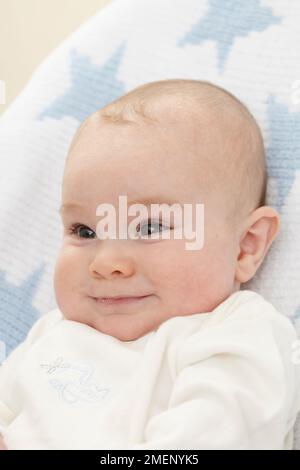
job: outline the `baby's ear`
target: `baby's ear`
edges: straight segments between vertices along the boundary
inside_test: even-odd
[[[280,227],[280,221],[279,214],[272,207],[266,206],[262,206],[255,210],[248,216],[243,229],[239,244],[240,251],[237,259],[235,279],[240,283],[244,283],[253,278],[260,265],[261,265],[272,243],[276,237]]]

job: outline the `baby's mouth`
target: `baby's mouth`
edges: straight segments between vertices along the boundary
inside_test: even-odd
[[[150,295],[139,296],[133,297],[92,297],[98,304],[107,305],[116,305],[141,301],[142,300],[148,297],[150,297],[151,293]]]

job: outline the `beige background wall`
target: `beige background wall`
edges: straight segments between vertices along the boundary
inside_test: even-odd
[[[112,0],[0,0],[0,80],[5,81],[6,95],[6,104],[0,104],[0,115],[22,89],[30,77],[33,71],[49,52],[90,17],[110,2]]]

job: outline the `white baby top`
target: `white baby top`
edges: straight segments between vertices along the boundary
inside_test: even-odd
[[[64,319],[59,309],[52,310],[37,321],[30,331],[25,341],[14,350],[0,368],[0,424],[5,442],[9,449],[289,449],[293,447],[293,426],[300,407],[299,379],[299,366],[292,361],[292,349],[297,336],[292,323],[260,295],[249,290],[235,292],[211,312],[170,318],[152,332],[134,341],[124,342],[81,323]]]

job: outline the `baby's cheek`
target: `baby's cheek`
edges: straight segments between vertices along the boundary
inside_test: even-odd
[[[58,307],[67,319],[80,321],[82,310],[82,298],[83,288],[86,284],[86,274],[84,270],[84,260],[77,247],[63,247],[60,252],[56,262],[53,281],[56,300]]]
[[[55,284],[58,289],[63,285],[67,285],[69,283],[73,283],[75,274],[81,272],[80,265],[82,264],[82,260],[80,260],[80,254],[79,250],[72,246],[63,245],[58,255],[55,268],[54,277]]]
[[[59,306],[64,301],[64,297],[66,292],[66,285],[68,282],[68,272],[67,263],[64,262],[64,258],[63,255],[59,255],[57,259],[55,267],[53,283],[54,285],[54,290],[57,302]]]
[[[67,304],[72,296],[72,291],[76,290],[76,273],[78,272],[72,260],[68,254],[62,250],[59,255],[55,266],[54,277],[54,289],[58,305],[62,306]]]
[[[232,266],[232,262],[229,255],[229,251],[224,250],[224,251],[215,249],[213,252],[207,252],[205,257],[199,257],[199,258],[191,271],[193,277],[189,276],[190,285],[195,294],[192,297],[198,304],[197,308],[203,312],[208,312],[212,310],[230,295],[233,285],[234,276]]]
[[[173,277],[175,275],[176,283],[173,287],[174,291],[174,295],[182,305],[184,305],[185,310],[191,313],[210,311],[223,295],[223,287],[220,282],[220,273],[218,263],[214,255],[208,257],[208,252],[195,252],[187,255],[184,262],[173,271]]]

